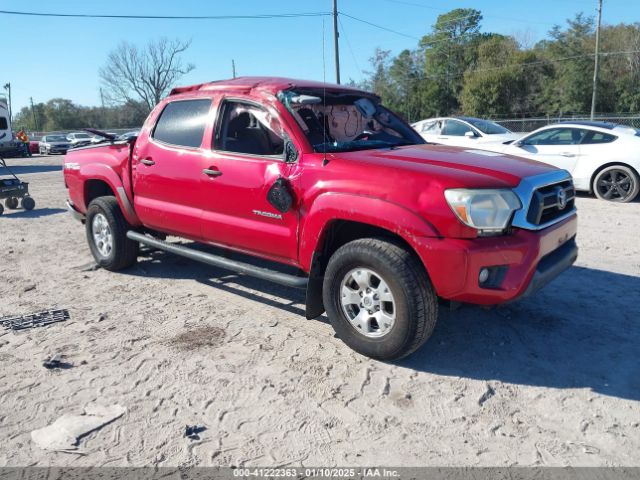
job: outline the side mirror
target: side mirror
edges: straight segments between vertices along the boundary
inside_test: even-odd
[[[268,192],[267,197],[268,202],[277,210],[282,213],[288,212],[291,208],[293,201],[293,199],[288,187],[288,182],[280,176],[273,184]]]
[[[476,138],[476,136],[474,132],[472,131],[466,131],[464,134],[465,137],[470,138]]]
[[[522,141],[519,140],[512,143],[513,146],[521,148],[524,145]]]
[[[292,141],[288,139],[285,140],[283,156],[286,163],[294,163],[298,158],[298,153]]]

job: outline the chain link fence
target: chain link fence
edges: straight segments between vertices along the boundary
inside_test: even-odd
[[[495,118],[489,119],[516,133],[527,133],[535,130],[541,127],[561,122],[580,121],[589,121],[591,116],[587,115],[577,115],[558,117],[549,117],[526,118],[499,119]],[[640,129],[640,114],[632,115],[609,116],[611,115],[595,116],[594,121],[611,123],[616,124],[623,125]]]

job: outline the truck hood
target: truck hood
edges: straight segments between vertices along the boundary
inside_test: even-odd
[[[414,145],[390,149],[366,150],[337,153],[333,155],[347,161],[390,167],[396,170],[404,169],[411,172],[428,174],[433,177],[448,178],[469,187],[516,187],[523,178],[557,170],[552,166],[523,158],[500,153],[468,148],[434,145]]]

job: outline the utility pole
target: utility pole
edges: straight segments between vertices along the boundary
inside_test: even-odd
[[[337,0],[333,0],[333,18],[334,40],[335,59],[336,77],[336,83],[340,85],[340,75],[339,52],[339,43],[338,36],[339,38],[338,25],[338,17]]]
[[[12,109],[11,90],[11,86],[10,82],[9,82],[4,85],[4,89],[8,91],[8,95],[9,118],[11,124],[12,121]]]
[[[232,75],[235,80],[236,77],[236,73],[235,62],[233,58],[232,61]]]
[[[35,129],[35,131],[39,131],[39,129],[37,121],[37,117],[36,117],[34,108],[33,99],[31,96],[30,99],[31,109],[33,122]]]
[[[601,25],[602,10],[602,6],[603,0],[598,0],[598,18],[596,31],[595,48],[594,77],[593,78],[592,101],[590,118],[593,122],[595,115],[596,104],[597,98],[597,87],[599,68],[599,41]]]

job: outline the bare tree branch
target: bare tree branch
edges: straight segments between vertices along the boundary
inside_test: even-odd
[[[127,42],[122,42],[116,49],[109,53],[105,65],[101,68],[99,73],[105,92],[106,99],[112,103],[140,102],[150,111],[169,91],[181,77],[196,68],[193,64],[183,64],[181,56],[189,47],[192,41],[170,40],[164,37],[157,40],[149,42],[144,48],[140,48]]]

